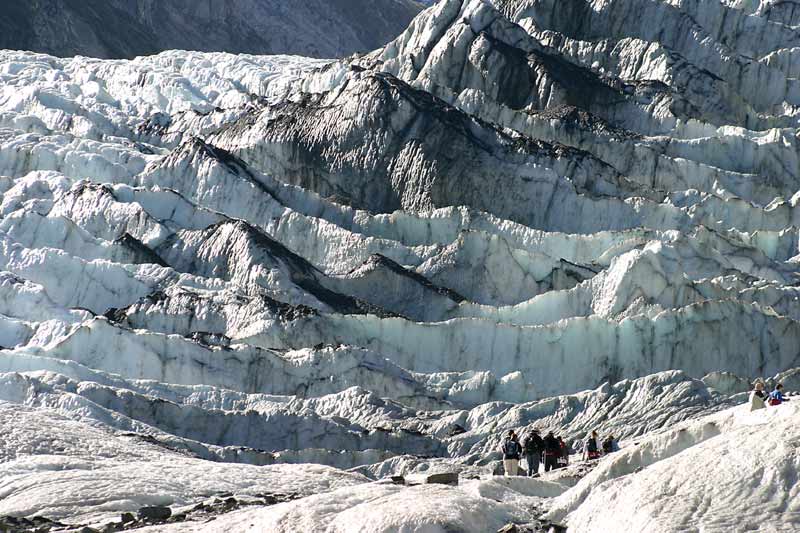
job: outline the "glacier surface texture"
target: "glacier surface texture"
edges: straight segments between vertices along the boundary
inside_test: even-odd
[[[295,56],[172,51],[129,59],[60,58],[27,51],[0,50],[0,517],[36,517],[100,529],[143,507],[168,506],[180,517],[140,531],[494,532],[510,523],[529,533],[563,525],[571,532],[800,531],[800,406],[789,404],[750,413],[746,393],[756,378],[800,389],[800,11],[795,3],[765,0],[443,0],[420,12],[400,36],[371,52],[336,60]],[[499,478],[501,435],[533,427],[558,433],[577,450],[569,468],[535,478]],[[339,37],[265,50],[331,57],[379,45],[349,28]],[[592,463],[580,462],[579,444],[592,429],[621,438],[621,452]],[[140,16],[167,26],[166,34],[191,38],[153,5]],[[424,483],[427,475],[458,472],[459,486]],[[74,31],[96,14],[94,5],[113,3],[86,2]],[[421,7],[397,0],[388,3],[412,17]],[[184,47],[183,41],[149,41],[161,47]],[[380,43],[398,34],[381,25]],[[320,7],[324,24],[341,24]],[[305,25],[316,21],[293,11]]]

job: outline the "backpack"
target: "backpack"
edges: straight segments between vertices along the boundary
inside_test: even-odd
[[[776,406],[781,404],[781,401],[778,399],[774,397],[770,397],[768,401],[769,405],[772,406]]]
[[[542,444],[541,439],[537,436],[532,435],[527,437],[524,443],[524,450],[527,455],[534,455],[541,452]]]
[[[507,439],[503,445],[502,450],[504,454],[511,457],[519,455],[519,444],[515,441],[511,439]]]

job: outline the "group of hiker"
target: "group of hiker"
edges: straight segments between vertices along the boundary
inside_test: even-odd
[[[759,380],[755,384],[754,389],[751,393],[750,398],[750,411],[766,408],[767,405],[772,406],[776,406],[788,401],[790,400],[783,392],[784,387],[782,383],[777,383],[774,389],[771,393],[767,394],[764,390],[765,387],[763,382]]]
[[[538,430],[534,428],[529,431],[521,443],[515,431],[509,430],[502,441],[501,448],[505,476],[518,476],[521,458],[525,458],[528,476],[537,476],[541,464],[545,472],[568,466],[569,461],[570,447],[562,438],[555,435],[550,431],[542,438]],[[771,393],[766,394],[764,382],[759,380],[755,384],[750,396],[750,409],[755,410],[777,405],[790,400],[783,392],[784,386],[779,382]],[[613,435],[609,435],[601,441],[597,431],[592,431],[583,444],[583,460],[592,460],[619,450],[617,442]]]
[[[501,447],[505,476],[518,476],[520,459],[524,456],[527,468],[527,475],[531,477],[537,475],[541,464],[545,472],[566,467],[569,463],[570,447],[561,437],[554,435],[551,430],[542,438],[538,430],[534,428],[530,430],[521,444],[515,431],[510,429],[504,437]],[[607,454],[619,450],[618,446],[613,436],[609,435],[601,444],[597,432],[593,431],[587,438],[584,448],[584,458],[589,460],[599,458],[601,453]]]
[[[589,460],[598,459],[601,455],[606,455],[620,450],[617,441],[613,435],[608,435],[601,443],[597,431],[592,431],[586,441],[584,449],[584,459]]]

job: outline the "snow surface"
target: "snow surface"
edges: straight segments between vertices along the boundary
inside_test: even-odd
[[[277,505],[267,511],[234,513],[210,525],[197,525],[186,528],[155,528],[159,531],[259,531],[281,533],[301,531],[357,532],[419,531],[429,533],[443,533],[449,531],[480,532],[495,531],[507,523],[529,521],[532,517],[532,503],[538,500],[512,490],[507,482],[501,478],[497,480],[471,482],[463,487],[451,488],[438,485],[423,485],[415,487],[370,484],[356,487],[352,490],[342,489],[305,499],[294,504]]]
[[[131,436],[111,432],[101,424],[68,418],[56,411],[0,402],[3,437],[0,450],[2,479],[0,483],[0,514],[25,516],[36,514],[78,523],[97,522],[118,518],[120,513],[149,505],[171,505],[180,507],[224,493],[246,496],[278,492],[301,495],[320,493],[351,484],[364,484],[365,478],[320,465],[294,465],[254,466],[210,462],[168,450]]]
[[[623,528],[633,531],[671,532],[686,531],[726,532],[731,531],[796,531],[800,526],[800,500],[797,480],[800,464],[797,449],[800,438],[797,421],[800,416],[800,406],[791,403],[753,413],[746,407],[739,407],[690,423],[681,424],[663,433],[646,438],[603,461],[599,467],[556,500],[550,516],[561,518],[565,515],[570,531],[600,532]]]
[[[425,485],[412,487],[378,484],[348,486],[325,494],[260,510],[239,511],[209,524],[153,529],[160,531],[222,532],[227,531],[275,531],[381,532],[408,531],[441,532],[451,531],[478,532],[495,531],[508,522],[525,523],[544,496],[557,495],[550,518],[565,519],[569,531],[606,532],[624,528],[629,531],[667,532],[796,531],[800,525],[800,502],[796,481],[800,468],[796,450],[799,433],[800,407],[789,404],[752,414],[745,405],[678,426],[626,445],[623,450],[600,460],[597,468],[571,488],[563,486],[548,494],[547,485],[558,483],[527,478],[510,479],[499,477],[468,481],[456,487]]]

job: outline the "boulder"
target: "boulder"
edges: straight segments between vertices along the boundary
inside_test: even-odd
[[[716,371],[710,373],[703,377],[701,381],[707,386],[715,389],[723,395],[732,395],[749,391],[752,387],[748,380],[735,375],[729,372],[722,372]]]
[[[229,497],[224,500],[223,505],[226,510],[232,509],[238,506],[238,502],[235,498],[231,497]]]
[[[458,485],[459,476],[457,472],[450,472],[446,473],[441,473],[428,475],[425,479],[425,484],[439,484],[454,485]]]
[[[164,506],[150,506],[140,508],[138,512],[139,518],[143,520],[154,521],[163,521],[169,519],[172,514],[171,508]]]

